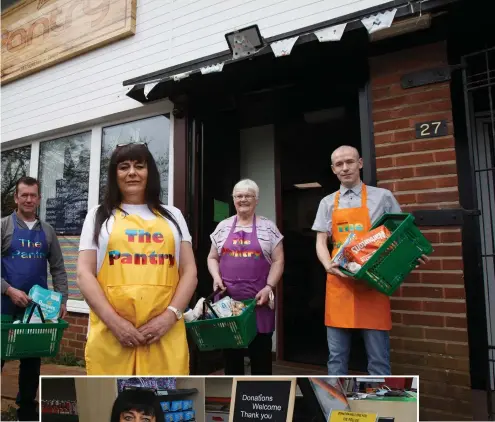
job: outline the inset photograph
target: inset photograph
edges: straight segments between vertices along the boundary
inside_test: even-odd
[[[67,377],[41,377],[41,422],[239,422],[250,421],[297,422],[418,422],[418,377],[393,377],[389,378],[353,377],[213,377],[206,378],[196,377],[161,378],[155,377],[131,378]]]

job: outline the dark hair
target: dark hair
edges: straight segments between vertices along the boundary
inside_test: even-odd
[[[18,189],[20,184],[23,184],[28,186],[32,186],[36,185],[38,188],[38,195],[40,192],[40,185],[39,181],[35,178],[27,176],[23,176],[16,182],[15,191],[16,195],[18,193]]]
[[[113,405],[110,422],[120,422],[120,417],[123,412],[134,410],[138,412],[141,412],[148,416],[155,416],[157,422],[164,422],[164,416],[158,398],[153,391],[137,389],[135,390],[124,390],[118,395]]]
[[[120,146],[114,150],[110,159],[106,189],[103,200],[96,211],[95,220],[94,240],[97,245],[103,222],[107,221],[115,209],[119,209],[126,215],[125,211],[120,207],[123,198],[117,182],[117,167],[119,163],[129,160],[147,164],[148,172],[148,176],[145,194],[145,200],[150,211],[157,212],[174,224],[181,236],[182,234],[179,226],[173,215],[163,207],[160,198],[161,191],[160,176],[156,163],[146,144],[131,144]]]

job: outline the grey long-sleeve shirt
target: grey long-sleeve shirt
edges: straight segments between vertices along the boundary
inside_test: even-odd
[[[42,221],[37,220],[32,230],[39,230],[42,228],[45,234],[48,246],[48,252],[47,257],[53,282],[54,290],[62,294],[62,303],[65,304],[68,298],[68,282],[61,248],[57,237],[55,231],[51,225]],[[1,252],[2,258],[7,255],[10,248],[14,229],[14,224],[12,214],[1,219]],[[10,285],[4,278],[2,273],[1,284],[1,293],[4,294]],[[25,222],[18,218],[18,228],[29,229]]]

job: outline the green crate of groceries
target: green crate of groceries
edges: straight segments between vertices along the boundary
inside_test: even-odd
[[[405,213],[385,214],[372,227],[371,236],[356,239],[343,248],[348,269],[342,269],[343,274],[365,281],[377,290],[387,295],[392,295],[405,279],[418,265],[418,259],[423,255],[430,255],[433,251],[432,246],[415,224],[413,215]],[[382,240],[382,244],[376,251],[367,255],[365,251],[369,244]],[[356,272],[348,271],[352,267],[351,260],[360,261]]]
[[[186,322],[186,327],[200,351],[208,351],[224,349],[229,349],[246,348],[253,340],[257,333],[256,316],[256,299],[242,301],[246,307],[241,314],[237,316],[222,317],[209,319],[204,319],[188,322]],[[211,304],[208,305],[211,310]]]
[[[1,315],[1,360],[10,360],[34,357],[52,357],[57,355],[64,330],[68,327],[68,323],[60,318],[57,323],[52,322],[38,323],[14,323],[11,315]]]

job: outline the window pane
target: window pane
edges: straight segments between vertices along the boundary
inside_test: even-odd
[[[166,205],[168,196],[169,145],[170,123],[168,116],[157,116],[150,118],[131,122],[119,125],[103,128],[102,150],[100,176],[100,191],[99,193],[100,201],[103,199],[107,178],[108,167],[111,155],[117,145],[135,142],[146,142],[156,162],[160,173],[162,195],[161,199]]]
[[[55,228],[57,234],[74,235],[80,235],[84,220],[87,213],[89,180],[90,148],[91,132],[40,143],[39,176],[41,187],[40,217]]]
[[[31,146],[28,146],[6,151],[1,153],[2,178],[1,185],[1,216],[4,217],[11,214],[16,208],[14,197],[15,186],[18,179],[24,176],[28,176],[29,172],[31,151]]]

